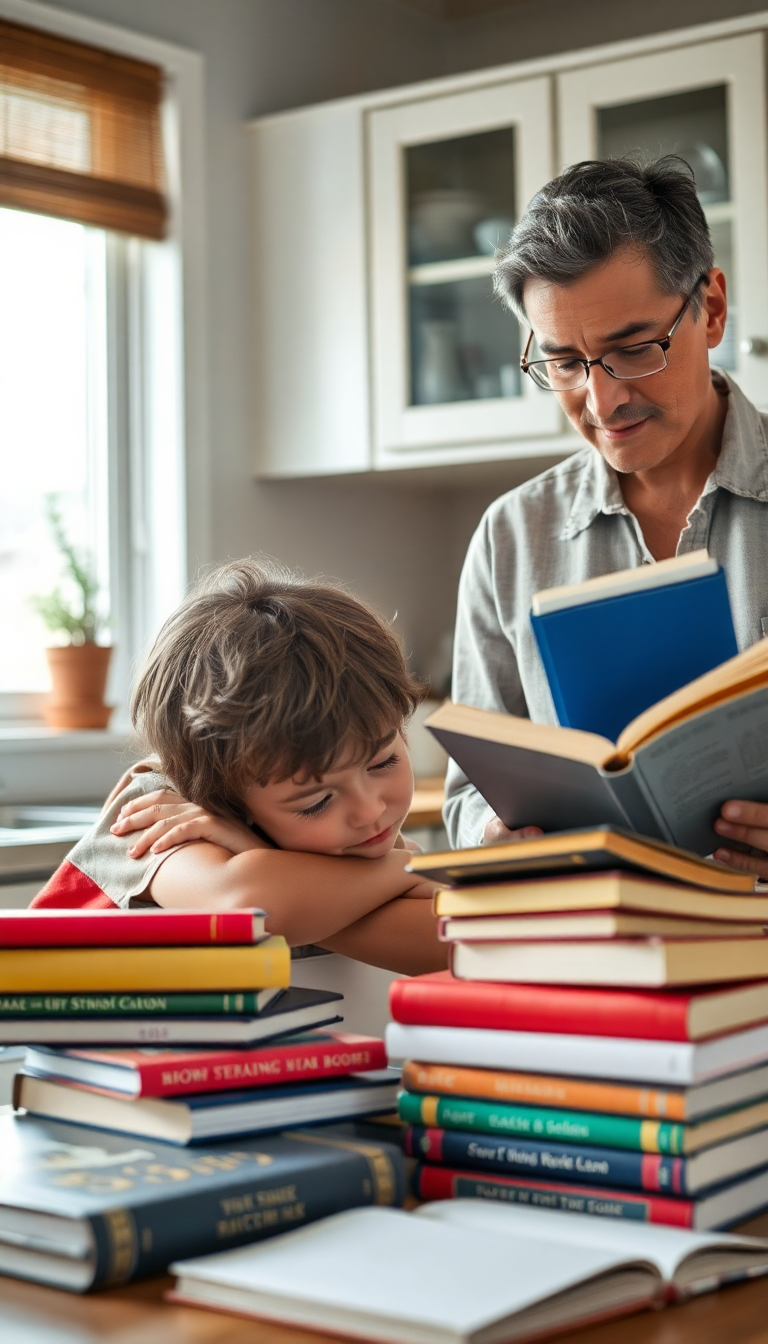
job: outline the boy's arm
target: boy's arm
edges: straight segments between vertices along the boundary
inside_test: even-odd
[[[437,920],[432,911],[431,902],[403,897],[389,902],[329,938],[323,939],[321,945],[327,949],[361,961],[406,975],[415,975],[446,969],[448,962],[448,945],[439,941],[437,935]]]
[[[167,856],[152,878],[148,893],[160,906],[220,910],[259,906],[268,912],[267,931],[284,935],[291,945],[322,942],[400,895],[431,897],[434,888],[415,875],[404,872],[410,857],[408,851],[394,850],[378,859],[331,856],[260,848],[235,855],[210,842],[190,842]],[[412,905],[421,904],[429,911],[429,900],[413,901]]]

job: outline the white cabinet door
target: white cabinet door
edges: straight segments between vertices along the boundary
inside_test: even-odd
[[[761,32],[584,68],[559,75],[560,143],[562,164],[640,150],[651,157],[676,152],[686,159],[695,172],[699,196],[711,227],[716,262],[727,275],[730,313],[723,343],[711,353],[711,360],[732,372],[748,396],[761,405],[768,405],[768,189],[766,165],[766,120],[764,36]]]
[[[350,100],[257,121],[249,127],[252,200],[254,382],[253,395],[255,471],[261,477],[287,477],[371,470],[370,436],[363,121],[361,106]]]
[[[550,80],[539,77],[372,110],[368,115],[370,210],[374,452],[377,466],[407,465],[410,459],[458,461],[496,453],[515,457],[519,441],[560,431],[562,423],[557,402],[519,374],[520,334],[516,320],[492,297],[493,252],[534,193],[552,176]]]

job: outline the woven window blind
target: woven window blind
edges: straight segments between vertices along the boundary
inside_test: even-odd
[[[0,204],[153,239],[165,236],[167,217],[160,122],[163,76],[161,67],[11,23],[0,22]]]

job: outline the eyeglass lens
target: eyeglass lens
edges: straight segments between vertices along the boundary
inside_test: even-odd
[[[600,361],[611,375],[619,379],[629,380],[662,371],[666,366],[665,352],[657,342],[625,347],[609,352]],[[536,382],[542,387],[557,391],[573,390],[587,383],[588,371],[583,361],[572,359],[557,359],[536,362],[530,365],[530,371]]]

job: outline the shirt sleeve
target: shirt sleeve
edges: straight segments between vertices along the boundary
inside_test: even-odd
[[[459,586],[454,655],[452,698],[457,703],[528,717],[528,712],[514,647],[503,626],[499,609],[499,591],[511,589],[509,567],[514,564],[514,556],[498,546],[494,533],[493,506],[481,522],[469,546]],[[451,845],[455,848],[482,845],[484,829],[495,813],[451,759],[447,773],[444,818]],[[498,566],[504,567],[503,584],[499,583]]]
[[[68,857],[69,862],[75,866],[117,905],[123,908],[139,905],[156,905],[147,890],[156,872],[168,856],[181,848],[176,846],[159,854],[146,853],[136,860],[127,853],[137,833],[117,836],[110,833],[110,828],[125,804],[156,790],[173,788],[168,780],[154,770],[132,775],[119,793],[112,796],[99,820],[90,832],[77,844]]]

